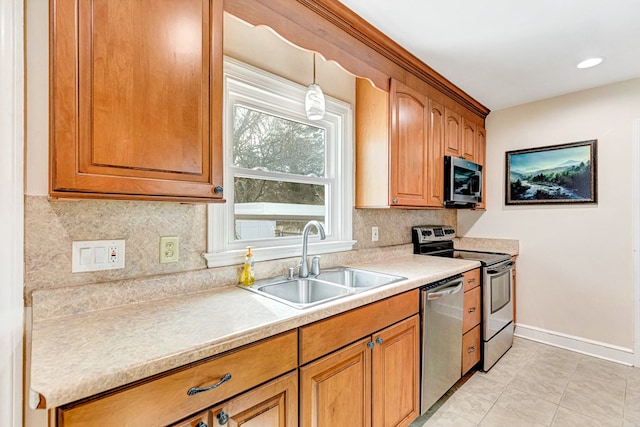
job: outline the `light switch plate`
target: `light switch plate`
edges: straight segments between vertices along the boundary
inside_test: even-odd
[[[72,242],[72,272],[84,272],[106,270],[125,268],[125,240],[97,240],[95,241],[78,241]]]

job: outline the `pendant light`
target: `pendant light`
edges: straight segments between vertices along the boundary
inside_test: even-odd
[[[316,82],[316,55],[314,51],[313,56],[313,83],[308,86],[305,98],[305,107],[307,118],[310,120],[320,120],[324,117],[325,111],[325,101],[323,92],[319,85]]]

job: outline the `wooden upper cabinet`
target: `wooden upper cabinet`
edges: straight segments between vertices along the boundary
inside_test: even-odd
[[[477,163],[483,166],[482,198],[481,202],[476,205],[476,209],[486,209],[486,198],[487,196],[486,191],[487,187],[486,185],[487,173],[485,161],[486,157],[486,131],[482,126],[477,126],[476,141],[476,151],[477,155],[476,160]]]
[[[445,110],[442,105],[432,100],[429,100],[429,127],[428,150],[428,171],[427,204],[429,207],[442,208],[444,199],[444,164],[445,142]]]
[[[457,157],[461,157],[463,153],[462,124],[462,116],[449,108],[445,108],[445,155]]]
[[[429,160],[427,139],[429,130],[429,121],[428,98],[420,93],[392,79],[390,93],[391,129],[391,205],[412,206],[428,206],[428,188],[427,165]]]
[[[51,45],[50,194],[56,197],[85,197],[203,201],[222,199],[222,0],[167,0],[162,2],[111,0],[51,0]]]
[[[477,144],[476,139],[477,133],[476,124],[465,119],[463,119],[463,133],[462,131],[463,139],[462,137],[463,143],[463,156],[465,159],[475,163],[477,163]]]

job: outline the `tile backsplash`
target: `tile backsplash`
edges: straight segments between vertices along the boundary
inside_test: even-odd
[[[125,284],[128,280],[178,273],[193,272],[206,269],[206,262],[202,255],[206,250],[207,208],[205,204],[184,204],[169,202],[155,202],[51,199],[43,196],[25,196],[25,304],[30,307],[32,291],[118,281]],[[358,241],[353,250],[366,250],[368,254],[372,250],[411,243],[410,226],[420,224],[456,224],[456,214],[454,210],[353,209],[353,238]],[[126,239],[126,260],[124,269],[81,273],[71,273],[71,242],[81,240],[107,240]],[[161,236],[178,236],[180,240],[180,254],[178,263],[159,264],[159,245]],[[233,282],[235,267],[222,267],[218,274],[204,276]],[[371,226],[377,226],[379,230],[379,241],[371,242]],[[336,262],[353,257],[353,253],[341,257],[333,257]],[[203,275],[195,272],[193,278]],[[175,278],[185,276],[179,273]]]

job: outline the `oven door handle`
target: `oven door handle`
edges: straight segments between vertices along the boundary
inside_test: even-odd
[[[510,261],[497,269],[489,269],[487,270],[487,274],[492,275],[496,275],[504,272],[508,270],[512,269],[513,265],[514,265],[513,261]]]
[[[437,291],[431,292],[427,292],[427,300],[436,300],[446,296],[454,294],[458,292],[462,289],[464,281],[460,280],[461,281],[456,281],[449,285],[445,288]]]

